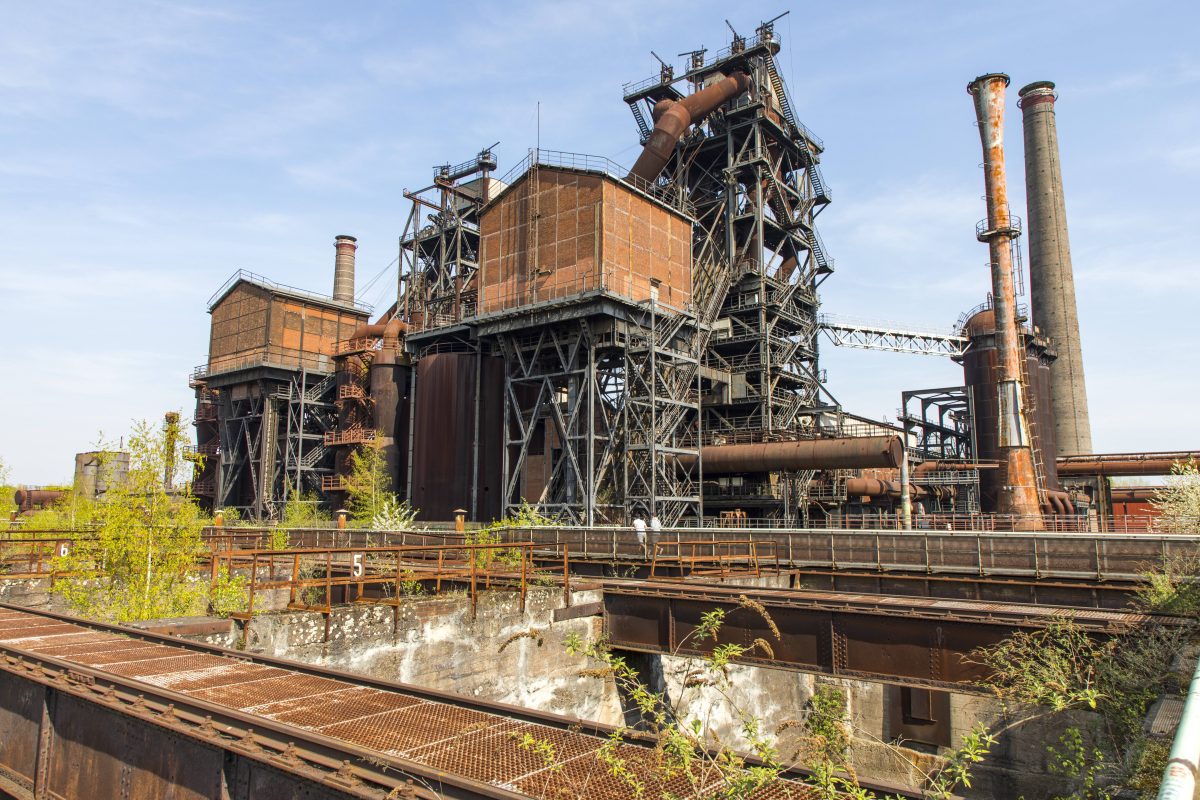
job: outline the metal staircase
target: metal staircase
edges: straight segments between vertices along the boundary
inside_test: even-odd
[[[650,137],[651,130],[643,114],[638,101],[632,101],[628,103],[639,130],[640,139],[643,143]]]

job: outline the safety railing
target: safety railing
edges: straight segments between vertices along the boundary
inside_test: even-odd
[[[323,303],[329,303],[333,302],[332,298],[326,295],[275,282],[263,276],[244,269],[239,269],[231,275],[221,287],[209,298],[208,303],[209,308],[238,282],[243,280],[263,287]],[[373,309],[372,305],[356,301],[348,304],[361,311],[370,313]]]
[[[503,185],[511,185],[534,165],[555,168],[570,169],[603,174],[615,179],[654,199],[690,216],[694,216],[694,208],[685,193],[673,188],[669,188],[630,174],[627,168],[605,157],[580,153],[534,148],[499,180]]]
[[[327,446],[375,442],[377,433],[374,429],[368,428],[355,427],[339,430],[324,432],[323,443]]]
[[[51,538],[20,536],[14,536],[0,539],[0,580],[11,579],[38,579],[49,578],[52,586],[56,578],[69,573],[61,569],[61,559],[67,558],[75,547],[73,538],[58,536]]]
[[[529,582],[536,572],[533,559],[535,547],[544,552],[546,546],[528,542],[506,542],[502,544],[458,544],[426,546],[397,546],[234,550],[212,553],[210,579],[214,598],[219,578],[236,573],[248,576],[246,609],[229,615],[236,619],[252,619],[260,592],[286,591],[288,610],[314,611],[326,615],[326,623],[335,603],[373,603],[399,607],[407,597],[428,587],[438,594],[445,582],[467,590],[473,616],[477,613],[479,591],[495,588],[509,588],[519,591],[521,612],[525,610]],[[561,576],[565,605],[570,605],[569,554],[561,547]]]
[[[383,343],[382,337],[361,337],[340,341],[335,344],[335,355],[339,356],[365,352],[379,349]]]
[[[1059,577],[1086,580],[1142,581],[1149,571],[1173,559],[1193,556],[1200,544],[1200,535],[977,531],[772,529],[773,528],[674,528],[654,533],[651,542],[752,541],[759,545],[773,543],[781,565],[794,568],[851,569],[979,576]],[[612,527],[588,528],[535,527],[510,530],[506,535],[514,541],[532,541],[552,552],[564,547],[572,559],[611,562],[645,561],[646,553],[636,530]]]
[[[774,572],[780,572],[776,542],[758,542],[748,539],[738,540],[721,540],[655,541],[650,571],[651,578],[704,576],[722,578],[744,576],[759,576],[764,568],[764,562],[770,562]]]

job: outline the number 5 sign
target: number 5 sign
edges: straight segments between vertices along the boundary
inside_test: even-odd
[[[364,572],[363,559],[363,553],[352,553],[351,572],[353,577],[362,577]]]

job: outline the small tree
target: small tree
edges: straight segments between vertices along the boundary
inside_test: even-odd
[[[1194,459],[1187,462],[1174,463],[1168,486],[1158,492],[1152,503],[1160,515],[1160,526],[1169,532],[1195,534],[1200,533],[1200,469]]]
[[[350,473],[346,478],[347,508],[355,524],[367,525],[390,504],[395,504],[395,497],[391,489],[391,478],[378,436],[375,441],[363,444],[350,455]]]
[[[7,515],[15,506],[14,499],[15,487],[8,485],[9,469],[1,457],[0,459],[0,511]]]
[[[189,614],[203,599],[205,588],[194,573],[201,546],[202,513],[190,496],[169,494],[162,483],[171,468],[182,468],[182,463],[167,464],[181,455],[184,442],[181,428],[173,425],[164,430],[143,421],[136,423],[128,439],[129,469],[123,479],[113,484],[94,509],[95,536],[79,539],[70,553],[57,559],[56,568],[67,575],[55,583],[54,591],[64,597],[75,610],[87,616],[124,621]]]

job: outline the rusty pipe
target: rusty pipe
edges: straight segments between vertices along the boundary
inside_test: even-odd
[[[1074,459],[1057,462],[1057,471],[1059,476],[1162,476],[1172,474],[1174,465],[1180,462],[1171,459],[1137,458],[1127,459]]]
[[[1170,488],[1165,486],[1150,486],[1148,487],[1115,487],[1110,490],[1110,497],[1113,502],[1146,502],[1158,500],[1162,497],[1162,493]]]
[[[1005,469],[1004,490],[998,494],[998,512],[1026,517],[1031,526],[1038,527],[1040,504],[1032,449],[1028,442],[1022,399],[1021,360],[1024,356],[1016,320],[1012,251],[1012,241],[1019,233],[1010,215],[1007,194],[1003,132],[1006,88],[1009,83],[1008,75],[993,73],[978,77],[968,85],[967,91],[973,98],[983,152],[987,210],[987,222],[976,235],[989,246],[998,369],[999,444]]]
[[[876,437],[852,437],[744,444],[704,446],[700,449],[705,475],[825,469],[897,468],[902,457],[902,446],[899,436],[880,436]],[[689,470],[694,465],[695,457],[680,457],[681,466]]]
[[[990,469],[999,469],[999,464],[987,462],[933,461],[927,461],[913,466],[914,475],[922,475],[930,472],[945,471],[960,471]]]
[[[659,101],[652,113],[658,114],[654,128],[641,154],[625,179],[638,178],[650,182],[656,179],[671,156],[678,141],[692,124],[699,121],[723,104],[747,91],[750,85],[750,76],[743,72],[737,72],[706,88],[670,105],[664,105],[667,101]]]
[[[846,495],[854,497],[859,496],[899,498],[902,492],[902,485],[899,481],[884,480],[872,478],[850,478],[845,481]],[[910,484],[911,496],[915,499],[923,499],[931,493],[926,487]]]

